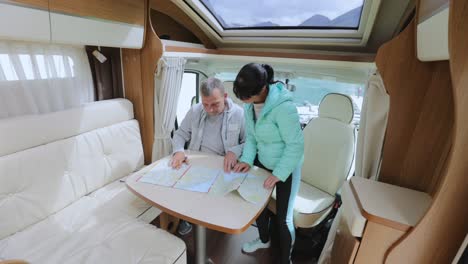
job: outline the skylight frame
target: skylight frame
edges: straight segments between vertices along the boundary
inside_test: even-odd
[[[366,0],[363,0],[363,4],[361,10],[359,18],[358,26],[343,27],[313,26],[271,26],[263,27],[259,26],[255,27],[254,26],[238,27],[225,27],[221,22],[209,8],[205,3],[200,0],[193,1],[194,2],[199,2],[204,8],[203,12],[209,12],[212,18],[209,18],[215,20],[224,31],[241,30],[298,30],[311,30],[309,29],[316,30],[358,30],[361,23],[362,16]]]
[[[225,29],[203,3],[198,0],[171,0],[191,17],[198,24],[203,25],[203,31],[210,33],[208,36],[217,43],[226,44],[244,43],[261,44],[295,44],[318,45],[357,46],[365,46],[373,26],[381,0],[364,0],[359,25],[357,29],[320,29],[316,28],[312,29],[301,29],[268,28],[254,29]]]

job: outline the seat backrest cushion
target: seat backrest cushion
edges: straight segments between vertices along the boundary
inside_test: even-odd
[[[325,96],[320,103],[318,113],[319,117],[324,118],[328,118],[337,120],[347,124],[351,123],[352,119],[353,119],[354,113],[353,103],[351,98],[345,95],[336,93],[330,93]]]
[[[233,102],[242,107],[244,104],[241,100],[237,98],[233,90],[233,86],[234,82],[232,81],[224,81],[223,84],[224,88],[230,99],[232,99]]]
[[[0,157],[0,239],[19,231],[43,219],[67,206],[87,194],[115,180],[125,176],[143,166],[143,152],[138,122],[133,119],[133,112],[131,102],[123,99],[91,103],[79,108],[36,116],[42,122],[35,122],[33,117],[24,117],[0,121],[1,128],[3,121],[9,123],[9,128],[16,127],[27,130],[32,139],[26,140],[31,147],[29,149],[24,143],[4,142],[12,132],[5,132],[0,139],[0,145],[10,145],[8,149],[11,153],[3,153]],[[20,131],[18,140],[28,134],[24,131]]]
[[[334,98],[331,100],[324,99],[318,108],[320,113],[320,108],[325,107],[325,114],[310,121],[304,130],[304,162],[302,170],[302,181],[330,194],[334,195],[348,175],[351,168],[354,156],[355,142],[355,130],[354,126],[350,124],[353,114],[352,105],[347,96],[336,94],[332,94]],[[344,97],[343,100],[338,97]]]

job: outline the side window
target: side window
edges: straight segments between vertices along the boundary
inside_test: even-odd
[[[199,74],[194,72],[186,71],[183,76],[181,89],[178,101],[177,107],[177,111],[176,128],[180,124],[189,110],[192,104],[198,102],[198,94]]]

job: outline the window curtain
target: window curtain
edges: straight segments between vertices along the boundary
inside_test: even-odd
[[[94,100],[94,92],[90,69],[84,47],[33,43],[10,41],[0,41],[0,118],[4,118],[32,114],[38,114],[57,111],[77,106]]]
[[[385,88],[381,77],[379,73],[375,73],[370,78],[367,84],[366,93],[363,103],[356,152],[356,171],[354,175],[367,178],[377,180],[381,162],[382,151],[387,124],[388,115],[390,104],[390,100]]]
[[[171,132],[174,128],[177,109],[177,103],[181,88],[186,61],[184,58],[175,58],[167,57],[165,58],[161,58],[158,63],[157,72],[155,78],[155,95],[154,106],[155,128],[154,141],[152,155],[152,160],[154,161],[168,155],[172,152],[171,136]]]

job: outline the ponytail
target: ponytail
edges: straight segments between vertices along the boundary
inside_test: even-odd
[[[274,78],[274,73],[273,69],[270,65],[266,64],[261,64],[262,68],[266,71],[266,79],[265,77],[266,84],[268,84],[269,85],[278,82],[273,80]]]

